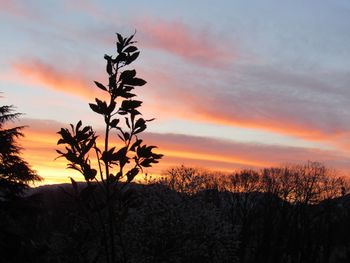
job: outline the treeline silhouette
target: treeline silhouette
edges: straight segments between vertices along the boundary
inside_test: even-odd
[[[313,262],[350,262],[350,199],[346,180],[319,163],[310,162],[304,165],[294,165],[258,170],[244,170],[227,174],[210,172],[196,168],[181,166],[170,169],[161,178],[153,179],[147,178],[147,184],[129,184],[120,191],[116,203],[117,228],[115,232],[115,254],[117,262]],[[101,231],[97,223],[99,215],[83,184],[78,183],[75,189],[70,185],[40,187],[31,190],[26,197],[1,202],[1,230],[7,234],[1,236],[1,262],[106,262]],[[103,197],[103,193],[97,192],[96,198]]]

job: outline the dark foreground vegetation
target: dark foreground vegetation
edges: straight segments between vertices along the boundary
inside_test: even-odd
[[[350,262],[350,197],[347,193],[346,182],[341,178],[336,177],[322,165],[317,163],[308,163],[307,165],[265,169],[257,172],[249,170],[237,172],[229,175],[211,173],[183,166],[171,169],[161,179],[150,181],[146,184],[129,184],[119,191],[114,214],[117,228],[115,232],[115,253],[117,262],[313,262]],[[59,186],[45,186],[30,190],[28,196],[11,200],[1,201],[0,240],[1,262],[106,262],[103,240],[102,230],[97,223],[100,215],[94,201],[86,193],[86,186],[78,183],[75,188],[68,184]]]

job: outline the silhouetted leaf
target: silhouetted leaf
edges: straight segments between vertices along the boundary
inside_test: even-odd
[[[126,116],[125,118],[126,124],[128,128],[131,128],[129,121],[129,120]]]
[[[82,130],[81,132],[84,133],[86,133],[90,130],[92,130],[91,127],[92,126],[85,126]]]
[[[123,91],[128,92],[134,89],[134,87],[132,86],[126,86],[125,84]]]
[[[140,53],[141,52],[136,52],[134,53],[127,58],[126,63],[127,65],[130,64],[137,59]]]
[[[141,118],[137,120],[135,124],[135,127],[134,134],[142,133],[140,132],[144,131],[147,127],[145,123],[147,122],[142,118]]]
[[[107,61],[106,70],[109,75],[112,75],[113,73],[112,60],[111,56],[105,55],[104,57]]]
[[[131,110],[129,109],[134,109],[140,106],[141,106],[142,102],[143,101],[131,100],[124,100],[122,103],[121,108],[126,111]]]
[[[120,76],[120,80],[126,83],[128,83],[126,82],[132,79],[136,76],[136,71],[134,70],[126,70],[122,72]]]
[[[154,159],[160,159],[165,155],[161,154],[157,154],[153,153],[152,156]]]
[[[110,113],[110,111],[114,109],[112,104],[109,106],[112,108],[108,108],[107,105],[108,104],[104,101],[102,101],[97,98],[95,98],[96,104],[94,104],[90,103],[89,105],[91,109],[95,112],[99,114],[105,115],[109,113]],[[115,103],[114,106],[115,108]]]
[[[89,169],[84,172],[84,176],[86,180],[92,180],[96,177],[97,173],[97,170],[95,169]]]
[[[82,122],[80,119],[76,126],[75,132],[78,133],[79,128],[82,126]]]
[[[119,33],[115,33],[117,34],[118,42],[122,44],[124,43],[124,39]]]
[[[64,139],[63,140],[62,138],[58,140],[57,145],[66,143]]]
[[[103,114],[103,112],[96,104],[90,103],[89,104],[90,108],[95,112],[99,114]]]
[[[123,133],[124,139],[125,141],[129,140],[130,136],[131,135],[127,132],[125,132]]]
[[[129,53],[134,52],[138,50],[137,47],[133,46],[130,46],[124,50],[124,52]]]
[[[127,84],[135,86],[142,86],[146,84],[147,82],[145,80],[138,78],[134,78],[127,81],[129,82]]]
[[[61,143],[65,143],[72,144],[73,142],[73,138],[68,129],[61,128],[61,130],[57,133],[61,135],[62,139]]]
[[[127,59],[127,55],[124,53],[120,53],[116,58],[117,61],[121,62],[126,60]]]
[[[122,52],[123,46],[120,42],[117,42],[116,44],[117,48],[117,52],[120,53]]]
[[[124,147],[123,147],[117,151],[116,155],[117,157],[117,159],[122,157],[126,156],[128,148],[126,146]]]
[[[152,159],[144,159],[140,164],[141,166],[146,167],[151,167]]]
[[[137,146],[138,148],[142,142],[142,140],[141,139],[137,139],[132,145],[130,148],[131,151],[135,151]]]
[[[145,124],[145,120],[142,118],[141,118],[137,120],[135,124],[135,128],[137,128],[144,125]]]
[[[127,163],[129,158],[127,157],[128,147],[124,146],[126,147],[121,148],[119,151],[114,154],[113,155],[113,161],[119,161],[120,166],[122,167]]]
[[[120,96],[126,99],[129,99],[136,96],[135,94],[131,93],[122,93]]]
[[[102,84],[96,81],[94,81],[94,82],[98,88],[102,89],[100,90],[108,91],[106,87]]]
[[[131,42],[131,41],[135,35],[136,34],[136,30],[135,33],[128,38],[125,43],[126,45],[131,44],[136,42]]]
[[[139,169],[138,168],[135,168],[131,169],[131,170],[127,172],[126,177],[127,175],[127,179],[130,183],[132,181],[139,172]]]
[[[73,163],[67,164],[67,168],[79,171],[80,173],[84,173],[83,172],[74,162],[79,160],[78,159],[77,159],[74,161],[71,162]],[[67,157],[65,157],[69,160],[71,160]]]
[[[90,139],[86,145],[82,145],[81,148],[82,148],[81,150],[81,154],[84,155],[88,153],[93,146],[94,146],[96,137],[94,137]]]
[[[56,150],[57,153],[61,155],[65,155],[64,154],[62,151],[58,150]]]
[[[113,112],[116,106],[116,102],[115,101],[111,101],[111,103],[107,108],[107,114],[109,114]]]
[[[119,119],[114,119],[110,122],[110,126],[113,128],[116,128],[119,122]]]
[[[102,153],[101,160],[102,160],[107,164],[112,163],[110,162],[114,161],[114,153],[115,147],[113,147],[107,151],[105,151]]]
[[[157,148],[156,146],[148,146],[144,145],[140,147],[137,150],[137,155],[140,157],[148,158],[151,157],[152,153],[152,149]]]

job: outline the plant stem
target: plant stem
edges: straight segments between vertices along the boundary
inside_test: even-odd
[[[111,202],[110,187],[109,165],[108,161],[106,159],[105,163],[106,179],[106,201],[108,217],[109,235],[110,242],[111,262],[114,263],[116,262],[115,250],[114,233],[114,223],[113,221],[114,217],[113,202]],[[109,148],[109,135],[110,127],[111,113],[109,113],[106,117],[105,141],[105,152],[108,152]],[[113,100],[112,95],[110,95],[110,102],[109,104],[110,106]]]

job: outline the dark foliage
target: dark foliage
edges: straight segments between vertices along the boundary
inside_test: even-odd
[[[128,210],[128,220],[119,222],[115,236],[115,249],[117,262],[289,262],[310,262],[315,263],[332,262],[350,262],[350,196],[346,194],[346,183],[341,179],[333,176],[321,165],[313,163],[308,165],[266,169],[256,172],[247,170],[224,176],[186,167],[178,167],[168,172],[166,179],[146,185],[130,184],[129,189],[119,200],[118,206],[126,206]],[[41,187],[32,191],[33,196],[26,198],[16,205],[22,209],[13,209],[11,222],[7,229],[18,229],[22,242],[14,254],[6,262],[18,262],[17,259],[30,258],[27,262],[106,262],[103,250],[99,252],[101,228],[93,223],[99,218],[97,214],[91,215],[80,202],[74,202],[75,192],[68,184],[61,187]],[[190,181],[193,188],[179,192],[172,187],[181,183],[172,184],[185,173],[187,177],[187,186]],[[308,200],[304,194],[294,198],[294,193],[320,193]],[[77,183],[76,187],[79,192],[85,188],[84,184]],[[115,213],[119,218],[124,216],[118,208]],[[285,180],[286,173],[291,177],[289,184]],[[96,196],[104,197],[97,189]],[[25,206],[31,213],[25,212]],[[197,187],[198,182],[204,187]],[[8,239],[15,240],[15,236]]]
[[[21,196],[28,187],[30,182],[38,181],[42,179],[36,172],[31,169],[29,165],[21,156],[21,148],[16,141],[23,136],[22,130],[24,126],[10,127],[5,126],[7,122],[16,120],[21,114],[14,112],[14,106],[1,106],[0,109],[0,253],[2,262],[35,262],[36,258],[42,255],[42,247],[35,242],[32,238],[34,233],[30,225],[32,216],[36,211],[29,200],[25,200]]]
[[[18,139],[23,136],[22,130],[24,126],[10,127],[4,127],[7,122],[16,120],[21,114],[14,112],[13,106],[4,106],[0,106],[0,199],[12,199],[22,193],[24,189],[28,187],[28,183],[40,180],[42,179],[31,169],[29,165],[20,155],[21,149],[17,142]]]

